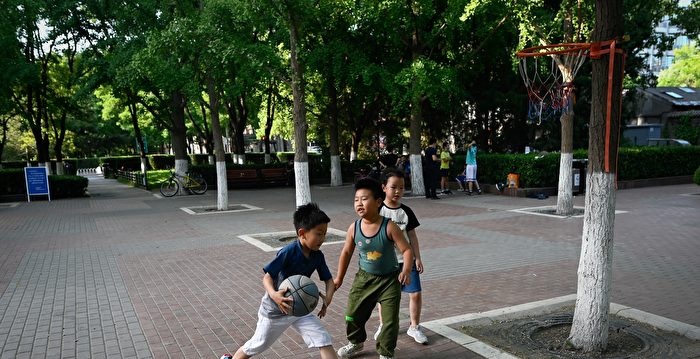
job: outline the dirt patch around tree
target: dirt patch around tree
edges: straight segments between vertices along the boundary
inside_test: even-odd
[[[607,349],[601,353],[584,353],[571,349],[567,342],[573,316],[573,306],[565,306],[552,313],[499,321],[489,324],[471,325],[467,323],[457,323],[454,328],[485,343],[516,356],[531,359],[569,358],[584,359],[643,358],[657,359],[678,358],[693,358],[700,357],[700,342],[677,334],[655,328],[647,324],[611,314]]]

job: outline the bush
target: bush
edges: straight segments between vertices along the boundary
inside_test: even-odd
[[[49,175],[49,188],[52,198],[56,198],[83,197],[88,186],[88,179],[80,176],[66,175],[59,176],[55,175]],[[26,194],[27,190],[23,169],[8,169],[6,170],[0,170],[0,195],[7,195]]]
[[[618,180],[630,180],[676,176],[691,175],[700,164],[700,146],[685,147],[644,147],[620,148],[618,158]],[[528,154],[503,154],[481,153],[477,156],[478,174],[479,181],[485,183],[495,183],[505,180],[508,173],[515,167],[514,173],[519,173],[522,186],[531,187],[556,187],[558,182],[560,157],[559,153],[552,153],[541,155],[532,153]],[[465,159],[463,155],[454,155],[451,167],[451,179],[463,170]],[[588,158],[587,150],[576,150],[573,154],[574,159]]]
[[[644,147],[624,148],[620,149],[618,159],[618,180],[630,180],[687,175],[691,175],[700,164],[700,147],[696,146],[684,146],[682,147]]]
[[[49,175],[49,187],[52,199],[57,198],[84,197],[88,186],[88,179],[80,176],[66,175],[59,176],[55,175]]]
[[[693,181],[695,184],[700,186],[700,165],[696,170],[694,174]]]
[[[175,164],[175,160],[174,155],[167,155],[160,154],[156,155],[148,155],[150,168],[156,170],[161,170],[174,168]]]

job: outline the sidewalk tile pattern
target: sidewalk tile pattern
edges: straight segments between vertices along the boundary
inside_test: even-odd
[[[0,209],[0,358],[218,358],[224,352],[233,352],[254,333],[257,309],[263,293],[261,267],[273,257],[237,237],[244,234],[290,230],[295,198],[294,188],[229,191],[229,202],[258,206],[262,210],[192,217],[179,207],[213,205],[217,198],[214,190],[203,196],[155,197],[152,193],[93,176],[90,181],[91,198],[38,201]],[[510,212],[511,209],[555,204],[555,197],[544,200],[488,195],[467,197],[456,193],[437,201],[418,199],[407,200],[422,223],[418,230],[426,271],[422,277],[424,292],[423,321],[498,308],[575,293],[583,218],[560,219]],[[696,185],[681,185],[617,191],[617,209],[629,211],[616,217],[612,301],[689,324],[700,325],[700,302],[695,299],[700,289],[700,220],[700,196],[685,194],[700,192]],[[481,358],[454,342],[428,331],[430,345],[419,345],[406,335],[399,335],[396,358]],[[345,231],[356,218],[352,206],[352,187],[314,187],[312,196],[331,217],[330,227]],[[337,348],[345,344],[343,313],[358,261],[352,260],[344,285],[339,289],[324,321]],[[289,331],[259,358],[316,358],[318,351],[306,348],[298,333]],[[341,243],[322,247],[331,269],[335,274]],[[409,325],[407,299],[404,295],[400,317],[402,334]],[[359,358],[377,358],[370,338]],[[367,324],[370,335],[379,323],[375,314]],[[583,205],[583,196],[575,197],[576,205]]]

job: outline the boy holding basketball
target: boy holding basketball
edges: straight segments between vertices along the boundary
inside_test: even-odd
[[[413,257],[410,263],[411,267],[410,283],[402,286],[402,292],[409,293],[409,301],[410,325],[406,334],[413,338],[419,344],[428,344],[428,339],[419,325],[422,306],[422,290],[419,275],[424,269],[420,253],[419,241],[415,230],[420,224],[412,209],[401,202],[404,192],[404,176],[403,171],[393,168],[387,168],[382,175],[382,189],[384,193],[384,200],[380,210],[381,215],[390,219],[400,228],[404,237],[408,242],[413,253]],[[380,309],[380,324],[374,336],[376,341],[382,333],[383,327]],[[398,256],[399,264],[403,263],[402,256]]]
[[[298,207],[293,216],[298,239],[281,249],[273,260],[263,267],[264,274],[263,283],[266,292],[262,299],[258,314],[258,320],[255,333],[234,355],[233,359],[245,359],[262,352],[274,343],[283,333],[290,326],[300,333],[308,347],[319,347],[321,359],[338,358],[332,346],[331,336],[318,319],[325,316],[328,305],[331,303],[335,290],[333,279],[320,248],[324,241],[330,219],[314,202]],[[320,280],[325,282],[325,295],[320,295],[323,303],[317,317],[312,313],[298,317],[290,315],[292,298],[284,296],[286,289],[278,290],[280,283],[288,277],[298,274],[309,277],[317,270]]]
[[[350,344],[338,349],[338,355],[343,358],[348,357],[362,350],[367,336],[365,325],[376,305],[380,302],[383,321],[383,330],[377,340],[376,348],[381,358],[393,358],[399,327],[399,311],[401,295],[401,284],[410,285],[410,275],[413,256],[411,249],[398,226],[390,220],[378,214],[382,201],[382,192],[380,183],[370,178],[363,178],[355,184],[354,209],[360,218],[348,227],[344,248],[341,251],[335,283],[337,289],[342,285],[352,255],[357,247],[359,254],[359,269],[355,276],[349,295],[346,313],[346,334]],[[394,247],[403,255],[404,265],[400,269]]]

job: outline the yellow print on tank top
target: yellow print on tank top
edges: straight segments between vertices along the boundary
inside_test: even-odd
[[[367,259],[372,261],[377,260],[382,256],[382,252],[374,251],[370,252],[367,252]]]

